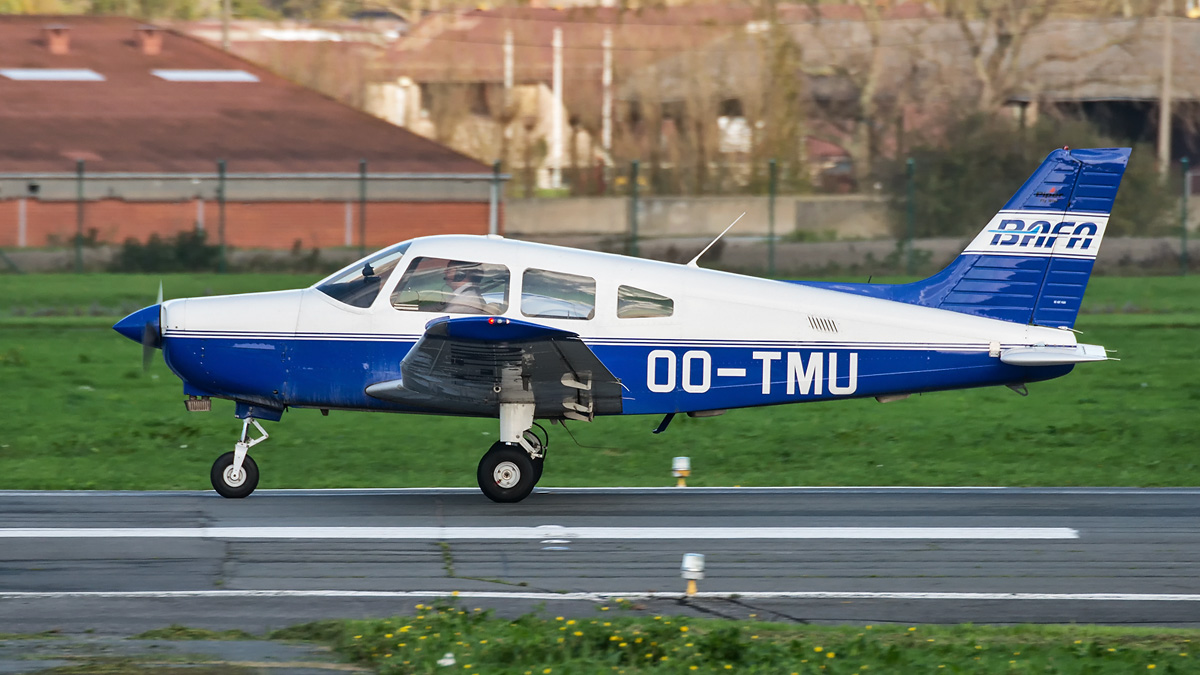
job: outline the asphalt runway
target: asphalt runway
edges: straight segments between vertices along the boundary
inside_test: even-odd
[[[473,489],[309,491],[260,491],[241,501],[201,492],[0,492],[0,633],[92,630],[126,635],[173,623],[258,632],[321,618],[410,614],[415,604],[457,594],[456,602],[512,616],[533,610],[575,616],[627,611],[815,622],[1060,622],[1200,626],[1200,489],[796,488],[541,489],[520,505],[495,505]],[[695,597],[682,597],[681,558],[688,551],[706,555],[706,574]]]

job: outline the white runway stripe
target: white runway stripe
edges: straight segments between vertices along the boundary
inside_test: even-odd
[[[337,590],[196,590],[192,591],[139,591],[117,592],[86,591],[46,592],[0,592],[0,600],[77,599],[95,599],[270,598],[448,599],[501,599],[510,600],[612,602],[619,600],[672,600],[686,597],[684,593],[674,592],[552,593],[485,591],[369,591]],[[1074,593],[996,593],[946,592],[739,592],[700,592],[691,597],[698,599],[769,599],[901,600],[984,601],[1072,601],[1103,602],[1200,602],[1200,594]]]
[[[980,528],[958,527],[928,528],[881,527],[763,527],[757,528],[683,527],[554,527],[208,527],[186,528],[0,528],[0,538],[199,538],[203,539],[426,540],[541,540],[551,536],[561,539],[654,540],[755,539],[902,539],[907,540],[946,539],[980,540],[1077,539],[1079,532],[1070,528]]]

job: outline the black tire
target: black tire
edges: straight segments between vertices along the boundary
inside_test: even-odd
[[[535,486],[539,483],[543,473],[545,457],[544,454],[542,457],[535,459],[530,458],[533,468],[533,481]]]
[[[253,459],[248,454],[244,459],[242,468],[245,475],[244,480],[234,484],[227,480],[227,471],[233,467],[234,452],[230,451],[220,456],[214,463],[210,472],[210,479],[213,487],[217,493],[226,498],[243,498],[251,494],[257,486],[259,479],[259,470]]]
[[[527,452],[519,446],[496,442],[480,461],[477,472],[477,481],[482,492],[492,501],[500,503],[513,503],[521,501],[531,493],[536,483],[537,472]]]

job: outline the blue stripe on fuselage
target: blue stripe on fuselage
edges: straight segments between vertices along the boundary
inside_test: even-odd
[[[801,345],[689,347],[608,342],[588,345],[609,370],[624,383],[624,414],[645,414],[720,409],[1006,384],[1050,379],[1070,372],[1071,365],[1033,368],[1006,365],[983,350],[891,348]],[[217,338],[168,336],[163,347],[168,366],[186,383],[220,397],[266,405],[407,412],[421,411],[365,395],[367,385],[401,378],[400,363],[416,341],[287,339],[272,337]],[[764,385],[764,367],[769,374]]]

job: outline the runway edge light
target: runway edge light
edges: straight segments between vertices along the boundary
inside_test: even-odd
[[[673,457],[672,468],[672,475],[677,478],[677,482],[676,487],[686,487],[686,478],[690,476],[690,458],[685,456]]]
[[[694,553],[688,553],[683,556],[681,567],[681,577],[687,580],[687,584],[686,595],[690,596],[694,595],[697,591],[696,581],[704,578],[705,558],[704,554]]]

